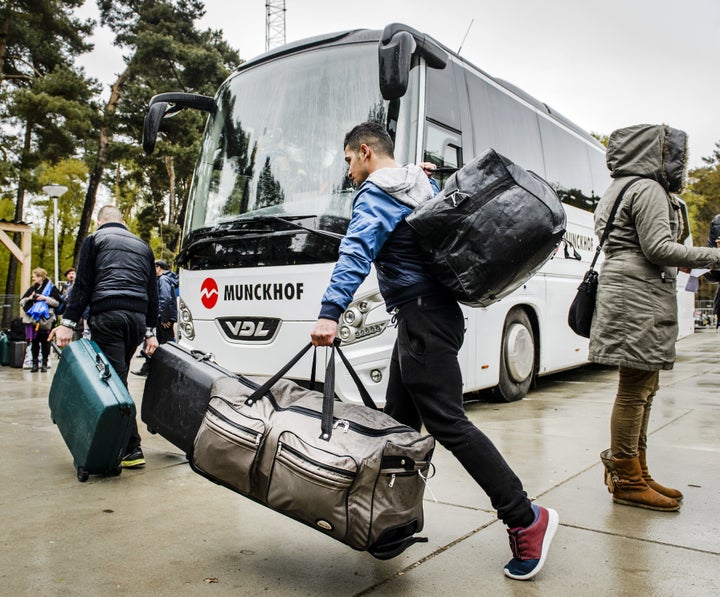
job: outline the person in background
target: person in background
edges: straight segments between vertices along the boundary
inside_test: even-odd
[[[85,240],[80,251],[76,281],[61,324],[52,331],[60,348],[72,341],[75,324],[89,305],[90,309],[89,326],[94,340],[106,356],[122,381],[126,386],[130,362],[136,349],[144,338],[147,352],[150,356],[158,346],[155,329],[158,318],[158,296],[153,253],[148,244],[130,232],[124,224],[121,212],[115,206],[107,205],[99,210],[97,218],[98,229]],[[137,423],[134,419],[129,440],[121,465],[127,469],[145,465]]]
[[[174,326],[177,320],[177,291],[179,283],[177,274],[171,271],[169,265],[163,260],[156,260],[155,264],[158,284],[159,310],[159,316],[157,337],[159,345],[175,340]]]
[[[177,274],[171,271],[169,265],[163,260],[155,260],[158,289],[159,311],[159,318],[157,328],[157,340],[159,345],[175,340],[174,326],[177,320],[177,291],[179,282]],[[131,371],[135,375],[146,377],[149,371],[149,358],[146,357],[139,371]]]
[[[606,157],[613,181],[602,197],[595,211],[595,234],[602,236],[612,207],[622,188],[635,177],[639,177],[627,190],[620,204],[604,247],[605,259],[600,271],[596,307],[590,334],[589,358],[592,362],[619,367],[619,382],[610,422],[610,448],[602,452],[601,458],[606,470],[605,481],[615,503],[661,511],[677,511],[683,496],[679,490],[661,485],[651,477],[647,463],[647,433],[653,399],[659,388],[659,371],[672,369],[676,356],[675,347],[678,331],[676,282],[677,268],[720,268],[720,248],[688,247],[678,241],[683,227],[680,205],[674,194],[680,192],[684,183],[687,153],[687,137],[684,132],[665,125],[637,125],[614,131],[609,138]]]
[[[72,267],[65,271],[64,275],[66,279],[66,283],[62,293],[65,307],[70,298],[76,277],[76,268]],[[83,333],[87,325],[87,320],[89,316],[89,306],[83,314],[82,318],[78,321],[74,331],[73,340],[76,340],[83,337]],[[59,313],[60,315],[64,314],[64,308],[63,311]]]
[[[71,295],[73,285],[76,278],[76,268],[72,267],[64,272],[64,277],[66,278],[66,282],[65,286],[63,290],[63,297],[65,300],[69,299],[70,293]]]
[[[716,247],[720,248],[720,213],[712,219],[710,226],[707,243],[707,247]],[[712,307],[714,323],[716,330],[720,327],[720,286],[718,286],[713,302],[713,307]],[[716,283],[720,282],[720,271],[709,271],[703,277],[710,282]]]
[[[48,277],[45,269],[37,267],[32,272],[32,279],[33,283],[20,300],[20,304],[24,312],[23,317],[26,333],[26,339],[31,342],[32,365],[31,372],[47,371],[50,352],[49,336],[56,319],[55,310],[61,302],[62,297],[59,291]],[[41,366],[39,368],[39,360],[42,356]]]
[[[468,419],[464,410],[461,373],[458,361],[458,352],[464,340],[464,318],[457,302],[426,269],[418,239],[404,219],[414,207],[436,194],[426,174],[433,171],[430,165],[400,167],[395,160],[392,141],[384,127],[373,121],[355,126],[344,138],[344,151],[350,177],[358,188],[353,201],[352,216],[328,287],[323,297],[319,317],[311,333],[314,346],[330,346],[336,337],[339,318],[370,271],[372,262],[376,266],[379,288],[389,312],[394,312],[398,330],[390,364],[385,412],[398,421],[419,431],[424,422],[428,432],[452,453],[489,497],[500,518],[506,523],[513,557],[504,567],[505,576],[518,580],[531,579],[542,569],[559,522],[556,511],[531,503],[519,479],[491,441]]]

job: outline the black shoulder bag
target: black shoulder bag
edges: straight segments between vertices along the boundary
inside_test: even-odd
[[[608,238],[614,218],[624,195],[628,188],[641,178],[634,178],[623,187],[614,203],[609,215],[606,225],[590,266],[583,279],[571,304],[568,315],[568,324],[575,333],[582,337],[589,338],[595,307],[599,273],[594,269],[604,244]]]

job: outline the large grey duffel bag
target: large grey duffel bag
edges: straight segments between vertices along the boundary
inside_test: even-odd
[[[196,437],[191,462],[192,469],[213,481],[307,525],[357,550],[366,550],[376,558],[387,559],[397,556],[413,543],[428,540],[414,535],[423,528],[423,495],[435,440],[399,423],[375,408],[370,397],[340,349],[334,345],[327,367],[323,393],[306,389],[282,377],[310,348],[309,344],[272,378],[220,378],[213,385],[208,410]],[[334,402],[335,354],[336,350],[358,385],[366,405]]]

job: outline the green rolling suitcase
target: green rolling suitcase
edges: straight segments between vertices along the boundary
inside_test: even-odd
[[[54,375],[50,391],[49,402],[52,420],[56,423],[73,457],[79,481],[86,481],[90,474],[117,475],[122,471],[120,463],[130,435],[131,425],[136,413],[136,407],[124,384],[94,341],[82,339],[71,343],[63,349],[57,370]]]
[[[8,365],[10,360],[10,348],[9,344],[10,342],[5,332],[3,330],[0,334],[0,365]]]

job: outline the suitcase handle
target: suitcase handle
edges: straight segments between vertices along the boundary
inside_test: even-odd
[[[100,353],[96,353],[96,368],[100,374],[100,379],[105,382],[112,376],[111,372],[110,365],[104,355]]]
[[[340,340],[336,338],[331,348],[331,357],[328,362],[326,369],[323,398],[323,409],[321,427],[321,439],[329,440],[332,434],[333,422],[335,375],[335,351],[339,355],[356,386],[365,405],[375,410],[379,410],[349,361],[340,348]],[[274,375],[252,393],[244,403],[250,407],[259,400],[298,362],[313,345],[309,342],[285,365]],[[315,355],[313,361],[312,380],[314,384],[315,370]]]

